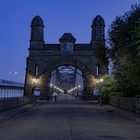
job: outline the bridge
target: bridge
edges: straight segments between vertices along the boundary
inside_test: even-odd
[[[81,87],[74,87],[68,90],[66,95],[62,89],[52,84],[50,86],[58,92],[57,102],[53,102],[52,98],[48,101],[49,100],[42,100],[38,99],[34,104],[33,99],[33,95],[32,97],[26,96],[28,97],[23,96],[23,92],[24,84],[16,82],[5,80],[1,80],[0,89],[0,93],[1,97],[0,102],[0,135],[2,140],[20,140],[18,139],[27,140],[37,140],[41,138],[43,140],[63,140],[61,139],[70,140],[90,140],[94,139],[101,140],[108,140],[123,139],[138,140],[140,137],[139,129],[140,131],[140,118],[138,114],[124,110],[113,107],[114,106],[104,105],[102,106],[95,100],[86,101],[80,98],[77,98],[71,93]],[[13,90],[13,94],[11,94],[11,90]],[[16,94],[18,90],[20,94]]]
[[[97,83],[104,81],[103,76],[108,73],[105,45],[105,32],[104,34],[105,23],[104,19],[99,15],[93,19],[91,27],[91,39],[89,43],[84,43],[82,44],[76,43],[76,38],[70,33],[64,33],[60,39],[58,44],[46,44],[44,40],[44,22],[40,16],[35,16],[31,23],[31,34],[29,50],[29,55],[27,59],[25,80],[25,84],[17,82],[5,80],[0,80],[0,139],[5,140],[39,140],[37,139],[46,140],[118,140],[136,140],[140,139],[140,118],[138,114],[134,113],[135,112],[139,113],[139,106],[137,106],[138,100],[133,99],[111,98],[110,101],[110,105],[103,105],[101,98],[97,100],[94,95]],[[58,94],[56,103],[52,99],[55,92]],[[121,108],[126,110],[119,109]]]
[[[1,94],[0,105],[0,135],[2,140],[20,140],[18,139],[27,140],[37,140],[41,138],[43,140],[63,140],[61,139],[70,140],[86,140],[84,139],[90,140],[94,139],[99,140],[106,140],[125,139],[136,140],[140,139],[140,132],[139,134],[140,126],[140,119],[139,115],[135,114],[135,113],[120,109],[107,105],[100,106],[96,100],[86,101],[80,98],[76,98],[71,92],[75,90],[77,91],[78,86],[68,90],[66,95],[63,90],[57,87],[52,84],[50,86],[58,91],[62,91],[58,94],[57,102],[53,102],[52,98],[48,101],[49,100],[37,100],[34,105],[33,98],[28,96],[28,97],[23,96],[23,92],[24,84],[16,82],[5,80],[1,80],[0,88]],[[20,94],[16,94],[18,90]],[[12,95],[11,94],[11,90],[13,90]]]

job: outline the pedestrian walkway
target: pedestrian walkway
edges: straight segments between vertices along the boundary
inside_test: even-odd
[[[66,94],[62,93],[60,94],[58,94],[58,101],[61,102],[66,102],[73,101],[77,101],[77,99],[71,95],[70,94]]]
[[[103,111],[110,112],[114,112],[118,114],[120,114],[120,116],[125,118],[126,119],[133,121],[140,124],[140,114],[138,114],[134,112],[129,111],[115,107],[108,105],[104,105],[100,106],[99,103],[98,105],[96,101],[86,101],[89,103],[94,105],[98,108]]]
[[[1,124],[0,125],[0,139],[3,140],[40,140],[38,139],[45,140],[140,140],[140,124],[137,123],[126,118],[117,112],[112,110],[106,106],[101,107],[101,106],[89,103],[85,101],[79,101],[67,94],[62,95],[58,96],[58,101],[55,103],[51,102],[38,106],[33,109],[22,114]]]
[[[1,124],[9,120],[21,115],[28,112],[29,111],[33,110],[33,109],[36,107],[31,104],[27,104],[29,105],[24,105],[24,106],[13,109],[6,111],[0,113],[0,124]]]

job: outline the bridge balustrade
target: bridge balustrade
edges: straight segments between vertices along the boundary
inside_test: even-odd
[[[138,113],[140,113],[140,98],[134,98],[120,97],[111,97],[110,104],[113,106],[123,109]]]
[[[12,109],[17,107],[22,106],[31,102],[32,98],[31,100],[31,97],[27,97],[23,96],[24,88],[23,86],[16,86],[2,85],[1,83],[0,88],[0,112]]]
[[[20,87],[10,87],[6,86],[4,87],[0,87],[0,98],[14,97],[19,97],[23,96],[24,88],[22,87],[18,88]]]
[[[18,107],[23,106],[23,105],[31,103],[32,99],[31,97],[11,97],[7,98],[0,98],[0,112],[12,109]]]

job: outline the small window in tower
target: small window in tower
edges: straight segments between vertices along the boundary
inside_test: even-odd
[[[97,64],[96,69],[96,74],[98,77],[100,70],[100,66],[101,65]]]
[[[35,68],[35,75],[36,77],[39,73],[39,67],[36,63]]]

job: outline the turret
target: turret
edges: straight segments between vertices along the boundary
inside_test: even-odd
[[[40,16],[36,16],[32,19],[31,26],[31,35],[30,39],[31,47],[37,46],[34,44],[44,44],[44,24],[42,18]]]
[[[99,15],[95,17],[92,23],[91,29],[92,27],[91,41],[92,46],[94,46],[94,44],[96,44],[100,42],[100,43],[103,42],[101,43],[105,42],[105,22],[103,18]]]

